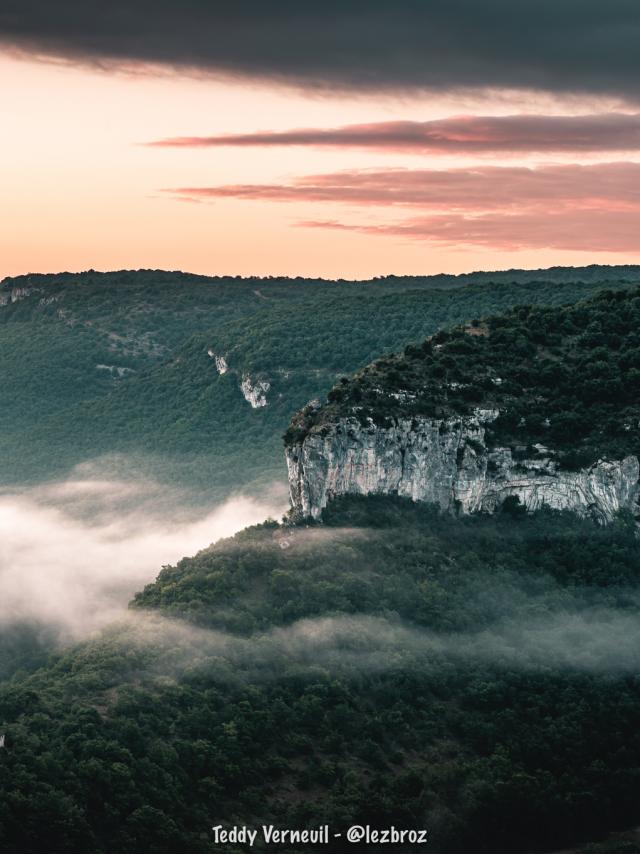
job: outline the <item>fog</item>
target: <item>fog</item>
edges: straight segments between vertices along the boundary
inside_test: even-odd
[[[334,617],[299,621],[291,627],[275,630],[249,644],[251,661],[268,665],[270,659],[285,659],[305,665],[345,666],[368,671],[382,671],[396,667],[422,665],[449,657],[478,663],[530,669],[552,669],[565,668],[592,671],[636,672],[640,667],[640,620],[637,610],[626,612],[603,607],[571,612],[562,611],[536,619],[505,619],[480,632],[452,634],[437,633],[381,618],[365,616]]]
[[[479,668],[485,666],[534,671],[576,671],[616,675],[637,673],[640,666],[640,621],[637,610],[624,611],[603,607],[570,612],[562,611],[535,619],[517,620],[505,619],[480,632],[466,633],[436,633],[395,620],[365,615],[342,615],[300,620],[291,625],[244,637],[225,632],[200,628],[151,613],[130,614],[107,632],[108,637],[128,650],[135,646],[145,648],[152,653],[144,658],[148,678],[179,679],[188,674],[206,675],[218,681],[237,682],[247,680],[254,682],[282,678],[298,671],[319,668],[333,674],[353,675],[406,669],[437,670],[446,660]],[[143,675],[137,670],[136,680]]]
[[[104,637],[124,647],[153,648],[151,671],[163,677],[177,678],[195,668],[215,669],[220,678],[276,678],[295,667],[320,667],[335,671],[382,671],[391,668],[436,666],[446,658],[513,668],[566,668],[604,672],[637,672],[640,668],[640,601],[636,591],[627,590],[624,608],[612,608],[606,591],[593,590],[588,599],[568,592],[563,609],[541,616],[521,615],[523,603],[516,592],[504,593],[510,601],[501,600],[501,619],[479,632],[439,633],[391,618],[363,615],[329,615],[271,629],[248,638],[206,629],[140,611],[126,612],[132,595],[154,579],[161,568],[247,526],[281,516],[287,504],[283,488],[275,486],[260,498],[237,496],[204,512],[193,500],[193,495],[145,478],[97,477],[95,467],[83,466],[65,481],[0,493],[0,629],[28,623],[52,628],[61,641],[81,640],[97,630],[105,630]],[[359,529],[310,528],[287,533],[287,544],[293,551],[335,538],[371,536],[374,532]]]
[[[161,567],[198,551],[216,540],[270,517],[280,518],[287,505],[282,491],[275,488],[261,499],[244,496],[234,497],[206,512],[195,507],[188,494],[149,480],[130,481],[87,476],[86,466],[68,480],[17,491],[0,493],[0,627],[31,620],[53,626],[62,638],[77,639],[117,618],[133,594],[154,579]]]

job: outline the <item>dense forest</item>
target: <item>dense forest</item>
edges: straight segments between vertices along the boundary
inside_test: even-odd
[[[623,512],[608,527],[549,509],[528,515],[508,501],[496,515],[457,518],[394,496],[344,497],[329,504],[319,522],[268,519],[169,567],[135,596],[120,620],[80,643],[60,649],[46,626],[4,628],[0,642],[0,851],[10,854],[238,854],[244,848],[215,844],[210,830],[215,824],[309,828],[326,823],[339,833],[353,824],[427,830],[432,854],[639,854],[640,784],[640,547],[636,520]],[[303,409],[286,434],[290,441],[344,413],[381,422],[398,417],[398,389],[413,414],[457,417],[475,406],[503,406],[492,439],[526,447],[539,440],[555,447],[567,466],[603,454],[637,453],[640,294],[634,281],[544,281],[518,284],[410,281],[345,283],[205,279],[148,273],[33,278],[18,286],[39,288],[0,308],[0,334],[10,367],[0,421],[6,480],[59,471],[97,452],[133,455],[149,444],[165,464],[152,470],[193,485],[220,478],[205,497],[271,477],[282,457],[282,433],[293,408],[330,390],[324,408]],[[252,410],[237,389],[244,371],[270,380],[269,406]],[[208,349],[227,357],[228,373],[218,374]],[[335,838],[331,851],[367,850]]]
[[[608,529],[555,512],[456,519],[404,499],[346,498],[329,505],[322,526],[263,523],[164,570],[132,603],[129,618],[73,649],[53,655],[47,666],[30,676],[18,676],[0,688],[0,720],[7,742],[0,758],[0,847],[9,854],[37,852],[219,852],[237,849],[214,845],[209,829],[214,823],[308,827],[327,822],[338,831],[354,823],[428,829],[430,851],[454,854],[544,851],[599,838],[637,823],[640,812],[640,694],[637,615],[640,547],[632,521],[623,517]],[[638,852],[636,843],[623,839],[588,849],[601,852]],[[337,840],[332,850],[352,850]]]
[[[624,290],[606,290],[589,300],[564,307],[520,306],[505,314],[471,321],[468,325],[440,331],[419,345],[408,345],[402,354],[380,358],[351,378],[343,377],[328,394],[328,405],[322,408],[308,407],[296,416],[287,434],[288,442],[301,441],[310,430],[319,430],[339,417],[355,417],[362,423],[391,424],[395,418],[426,417],[448,419],[472,413],[475,408],[500,409],[500,416],[486,433],[490,444],[508,444],[535,458],[537,445],[556,450],[564,467],[581,467],[602,458],[620,459],[629,454],[640,454],[640,289],[632,288]]]
[[[461,277],[391,277],[365,282],[265,279],[216,278],[152,271],[21,276],[2,283],[0,297],[16,293],[16,300],[0,306],[0,341],[4,365],[0,413],[1,480],[5,485],[66,475],[73,465],[100,457],[102,468],[127,474],[133,470],[189,487],[205,503],[241,488],[257,490],[274,480],[284,480],[280,437],[292,414],[312,398],[323,397],[339,377],[360,369],[381,354],[419,343],[435,331],[522,304],[555,305],[574,302],[607,287],[611,290],[625,289],[640,280],[637,268],[590,268],[472,275]],[[238,388],[246,372],[255,381],[269,381],[268,406],[253,410]],[[208,350],[226,356],[229,372],[219,376]]]

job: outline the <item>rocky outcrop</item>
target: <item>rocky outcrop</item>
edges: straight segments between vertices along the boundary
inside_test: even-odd
[[[228,372],[228,364],[225,357],[216,353],[210,349],[207,351],[210,358],[214,359],[215,364],[218,374],[222,375]]]
[[[245,400],[254,408],[258,408],[266,406],[268,402],[266,396],[266,394],[270,388],[270,383],[267,381],[255,381],[246,373],[242,375],[240,387]]]
[[[39,292],[43,289],[29,286],[19,286],[15,285],[10,287],[4,286],[0,291],[0,306],[4,306],[13,303],[17,302],[27,297],[33,293]]]
[[[636,455],[613,461],[600,460],[586,468],[575,471],[561,470],[555,454],[541,445],[534,446],[533,453],[507,447],[489,448],[485,440],[485,426],[497,418],[498,410],[478,409],[471,416],[443,419],[396,419],[393,426],[383,427],[371,423],[363,427],[356,418],[346,417],[308,433],[302,441],[286,448],[291,501],[294,513],[302,517],[317,517],[332,497],[345,494],[393,494],[439,505],[443,510],[465,514],[496,511],[508,496],[516,496],[527,510],[533,511],[545,505],[557,509],[568,509],[603,523],[610,522],[620,509],[638,510],[640,464]]]
[[[38,305],[43,306],[47,306],[59,301],[60,298],[59,295],[52,295],[50,296],[39,298]]]
[[[266,395],[271,386],[270,382],[266,380],[255,380],[246,372],[242,372],[239,385],[242,395],[252,408],[261,408],[267,406],[268,403]],[[214,360],[215,366],[219,375],[223,375],[229,373],[237,378],[239,373],[233,370],[230,372],[229,365],[225,356],[215,352],[212,348],[207,350],[207,355]]]
[[[109,372],[112,378],[122,378],[132,373],[135,373],[135,370],[131,368],[122,366],[101,364],[96,364],[96,370]]]

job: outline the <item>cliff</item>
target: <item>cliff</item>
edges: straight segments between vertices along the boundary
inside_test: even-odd
[[[0,307],[14,303],[25,298],[33,293],[39,292],[43,289],[27,285],[12,285],[8,283],[6,286],[0,286]]]
[[[398,356],[385,357],[334,388],[323,406],[313,403],[296,415],[286,437],[286,455],[292,508],[295,516],[318,518],[329,499],[342,494],[394,494],[439,505],[443,510],[456,513],[495,512],[511,497],[531,512],[543,506],[574,511],[602,523],[610,523],[621,509],[640,515],[640,413],[637,408],[640,354],[633,315],[640,312],[637,291],[621,298],[608,294],[576,307],[557,310],[529,309],[444,333]],[[614,347],[601,346],[607,339]],[[612,329],[605,334],[603,322]]]
[[[557,509],[569,509],[603,523],[611,522],[617,512],[623,509],[638,512],[640,464],[636,455],[615,461],[600,460],[578,471],[562,471],[552,453],[540,445],[534,456],[516,458],[510,447],[488,448],[485,442],[485,423],[497,417],[497,411],[478,410],[476,414],[462,419],[437,419],[399,420],[393,427],[361,426],[356,420],[342,419],[323,434],[310,435],[301,444],[285,449],[292,506],[298,516],[318,518],[330,498],[344,494],[397,494],[414,500],[438,504],[443,510],[466,514],[480,511],[493,512],[501,507],[507,497],[515,496],[526,509],[532,511],[545,505]]]

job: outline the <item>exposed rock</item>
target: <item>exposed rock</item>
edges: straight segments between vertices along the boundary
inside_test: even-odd
[[[488,448],[485,442],[485,425],[497,418],[498,410],[478,409],[471,416],[444,419],[398,419],[391,428],[371,424],[364,427],[354,418],[347,417],[307,434],[303,441],[287,448],[286,452],[292,508],[298,516],[318,518],[331,497],[346,494],[394,494],[439,505],[443,510],[467,514],[481,511],[492,512],[499,508],[508,496],[517,496],[526,509],[532,511],[545,505],[557,509],[568,509],[603,523],[612,521],[617,511],[624,509],[638,512],[640,463],[635,455],[614,461],[601,460],[586,468],[576,471],[561,470],[553,453],[538,444],[535,455],[516,455],[507,447]]]
[[[127,375],[136,371],[134,369],[127,367],[112,365],[101,364],[97,364],[95,369],[102,371],[108,371],[112,377],[117,378],[121,378]]]
[[[253,380],[251,376],[246,372],[241,375],[240,388],[245,399],[253,408],[260,408],[266,406],[268,402],[266,395],[270,388],[270,382],[263,380]],[[217,372],[221,375],[226,374],[229,370],[229,366],[225,356],[218,354],[211,348],[207,350],[208,356],[214,360]]]
[[[26,286],[12,286],[14,287],[0,289],[0,306],[4,306],[8,304],[18,302],[18,301],[27,297],[33,293],[41,292],[41,288]]]
[[[225,374],[228,370],[228,364],[225,357],[221,355],[216,354],[211,348],[207,352],[210,357],[214,359],[217,371],[221,375]]]
[[[268,402],[266,397],[266,393],[270,388],[270,383],[267,381],[253,381],[249,374],[246,373],[242,375],[240,387],[243,395],[253,408],[258,408],[266,406]]]

